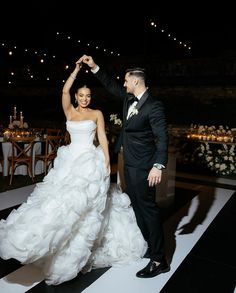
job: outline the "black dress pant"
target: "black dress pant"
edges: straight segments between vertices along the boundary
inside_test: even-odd
[[[149,187],[147,178],[150,170],[143,169],[130,167],[125,165],[124,168],[124,173],[126,188],[126,192],[130,198],[133,209],[136,217],[137,223],[142,233],[145,240],[147,241],[149,249],[151,259],[157,261],[161,261],[165,258],[164,245],[164,235],[160,211],[155,199],[156,195],[156,187]]]

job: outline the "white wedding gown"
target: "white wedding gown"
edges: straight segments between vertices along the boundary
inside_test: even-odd
[[[4,259],[14,258],[24,264],[31,263],[41,267],[44,273],[47,284],[59,284],[75,277],[80,271],[86,272],[94,268],[126,264],[142,257],[147,249],[147,245],[137,225],[133,210],[130,206],[130,201],[128,196],[120,190],[116,184],[111,184],[105,164],[103,152],[101,146],[95,147],[93,143],[96,130],[96,123],[90,119],[82,121],[67,121],[66,125],[71,137],[71,145],[60,147],[54,165],[42,182],[38,183],[26,202],[21,205],[17,210],[13,210],[6,220],[0,220],[0,256]]]

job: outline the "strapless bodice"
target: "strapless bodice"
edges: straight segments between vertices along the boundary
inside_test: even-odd
[[[71,141],[72,144],[80,144],[84,146],[89,146],[93,145],[94,137],[95,137],[96,127],[97,127],[96,122],[92,120],[88,120],[74,121],[67,120],[66,125],[66,127],[69,133],[70,133]]]

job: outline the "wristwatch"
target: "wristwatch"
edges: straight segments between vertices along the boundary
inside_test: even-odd
[[[165,168],[165,166],[163,166],[163,165],[158,163],[154,163],[153,166],[154,167],[158,169],[159,170],[161,170]]]

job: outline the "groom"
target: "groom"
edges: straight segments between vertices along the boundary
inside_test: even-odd
[[[148,265],[136,273],[136,276],[142,278],[150,278],[170,270],[170,268],[166,260],[164,245],[164,236],[160,212],[155,200],[156,192],[156,184],[161,183],[162,173],[162,169],[166,167],[168,156],[168,134],[164,110],[162,102],[150,94],[146,85],[146,76],[144,68],[133,68],[126,70],[124,83],[124,87],[121,86],[96,64],[91,56],[83,55],[79,61],[86,63],[94,74],[109,92],[123,100],[123,125],[117,146],[117,151],[123,146],[124,164],[124,173],[126,188],[125,192],[129,195],[134,210],[138,225],[144,237],[148,244],[148,250],[144,257],[150,258]]]

